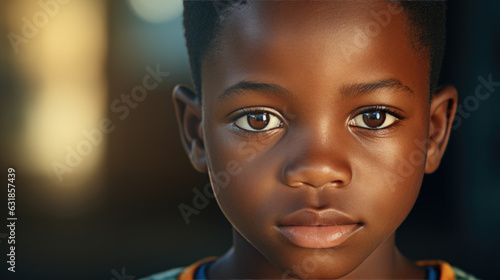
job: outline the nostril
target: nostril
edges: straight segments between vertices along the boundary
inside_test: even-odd
[[[341,180],[334,180],[336,181],[331,181],[326,183],[322,185],[315,186],[313,187],[321,189],[326,188],[339,188],[343,186],[344,184],[345,183]]]
[[[307,186],[315,188],[320,188],[324,186],[335,187],[339,187],[344,186],[349,183],[351,176],[351,170],[348,162],[339,157],[335,157],[335,161],[330,156],[326,161],[326,157],[320,161],[316,158],[309,155],[307,158],[294,158],[285,164],[281,172],[281,181],[285,183],[288,186],[297,188]]]
[[[293,182],[288,184],[290,187],[301,187],[307,184],[303,183],[304,182]]]
[[[334,180],[336,181],[332,181],[328,184],[334,187],[340,187],[344,185],[344,182],[341,180]]]
[[[345,183],[341,180],[334,180],[336,181],[331,181],[326,183],[322,185],[315,185],[308,183],[299,181],[293,182],[287,184],[288,186],[297,188],[306,186],[316,188],[333,187],[338,188],[343,186],[344,184]]]

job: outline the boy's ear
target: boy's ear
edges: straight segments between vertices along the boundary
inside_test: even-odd
[[[451,86],[444,86],[435,92],[430,105],[429,132],[427,156],[425,168],[425,173],[429,174],[434,172],[438,167],[447,145],[452,125],[453,118],[454,118],[457,106],[457,92],[455,88]]]
[[[185,86],[177,85],[174,89],[172,93],[173,102],[175,109],[176,116],[180,131],[181,141],[184,148],[187,153],[194,168],[199,172],[203,173],[207,172],[207,166],[204,142],[203,140],[202,121],[201,106],[194,91]]]

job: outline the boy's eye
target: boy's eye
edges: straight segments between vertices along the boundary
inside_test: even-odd
[[[369,129],[381,129],[386,128],[390,126],[399,119],[393,115],[386,110],[373,110],[356,115],[349,123],[349,125],[352,126],[364,128]]]
[[[271,113],[263,111],[258,111],[254,112],[251,112],[237,118],[234,122],[238,127],[244,130],[251,131],[265,131],[280,127],[282,127],[282,121],[278,117]]]

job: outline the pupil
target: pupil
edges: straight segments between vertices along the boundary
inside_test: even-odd
[[[380,112],[379,111],[375,112],[365,113],[363,115],[363,120],[368,127],[372,128],[376,128],[382,125],[385,121],[386,116],[384,112]]]
[[[261,113],[255,114],[250,114],[247,116],[247,120],[250,126],[254,129],[259,130],[264,128],[268,125],[269,121],[269,114],[265,112]]]

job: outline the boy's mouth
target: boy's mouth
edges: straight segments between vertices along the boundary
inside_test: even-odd
[[[363,223],[356,221],[340,211],[333,209],[327,209],[319,211],[308,209],[303,209],[286,216],[283,220],[279,221],[275,228],[292,243],[300,247],[309,248],[329,248],[337,246],[345,242],[346,240],[363,227]]]

